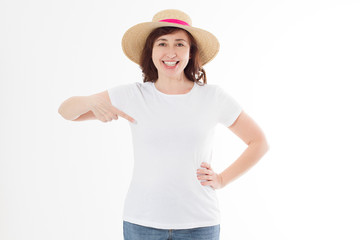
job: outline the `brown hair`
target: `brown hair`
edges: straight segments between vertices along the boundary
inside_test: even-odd
[[[155,29],[151,32],[147,38],[141,55],[140,62],[140,68],[142,69],[143,77],[143,82],[155,82],[158,78],[158,72],[152,60],[152,52],[154,43],[157,38],[161,36],[175,32],[180,30],[184,30],[187,34],[190,40],[190,58],[188,63],[184,70],[185,76],[190,80],[201,85],[207,84],[205,70],[201,66],[199,55],[199,51],[197,43],[193,36],[187,31],[183,29],[176,27],[161,27]],[[203,78],[203,83],[199,82]]]

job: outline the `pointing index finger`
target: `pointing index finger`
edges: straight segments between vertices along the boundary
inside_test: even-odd
[[[135,122],[135,118],[134,120],[133,118],[122,111],[114,106],[112,106],[116,114],[119,115],[124,118],[132,122]]]

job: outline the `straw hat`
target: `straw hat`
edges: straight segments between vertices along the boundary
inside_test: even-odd
[[[140,64],[140,57],[147,38],[150,33],[155,29],[159,27],[173,26],[176,27],[181,28],[187,31],[194,37],[198,44],[199,51],[201,64],[204,65],[213,59],[217,54],[219,50],[219,43],[217,39],[214,35],[207,31],[199,28],[192,27],[192,22],[190,17],[185,13],[179,10],[172,9],[168,9],[159,12],[155,14],[151,22],[146,22],[138,24],[132,27],[126,31],[122,39],[122,47],[125,54],[129,59],[138,64]]]

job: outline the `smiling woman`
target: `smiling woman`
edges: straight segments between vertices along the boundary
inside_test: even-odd
[[[247,116],[240,104],[220,86],[213,84],[208,84],[203,66],[214,58],[219,50],[219,43],[216,37],[208,31],[193,27],[190,17],[182,11],[171,9],[158,12],[151,21],[135,25],[126,31],[122,40],[122,46],[126,56],[141,67],[143,74],[143,82],[121,84],[90,98],[80,98],[81,101],[69,101],[63,105],[61,112],[69,119],[84,113],[79,119],[102,119],[98,116],[103,116],[107,119],[114,119],[118,116],[129,116],[136,121],[130,123],[133,138],[134,160],[133,177],[124,203],[123,226],[125,240],[144,239],[150,240],[157,239],[183,239],[205,239],[218,240],[220,228],[220,212],[216,190],[224,187],[237,178],[257,162],[267,150],[267,144],[263,133],[251,118]],[[245,142],[249,146],[232,165],[219,174],[211,167],[212,157],[212,145],[215,127],[219,123],[228,128]],[[86,112],[93,111],[94,115]]]

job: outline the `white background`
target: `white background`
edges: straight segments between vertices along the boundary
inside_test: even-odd
[[[69,97],[94,94],[119,84],[142,81],[140,68],[125,57],[120,46],[122,36],[128,28],[138,23],[150,21],[156,12],[169,8],[178,8],[192,16],[193,26],[203,28],[215,34],[220,41],[221,49],[217,57],[205,67],[209,83],[219,84],[240,102],[243,108],[260,125],[268,140],[271,149],[255,166],[235,181],[217,192],[222,213],[221,240],[245,239],[249,240],[360,239],[359,151],[360,117],[359,111],[360,49],[360,1],[333,0],[289,1],[248,0],[244,1],[115,1],[55,0],[15,1],[6,0],[0,2],[0,188],[0,240],[63,240],[122,239],[122,216],[124,199],[131,179],[133,157],[130,127],[126,119],[105,123],[98,121],[73,122],[63,119],[57,112],[61,103]],[[219,173],[239,157],[246,145],[228,129],[219,124],[216,131],[212,168]]]

